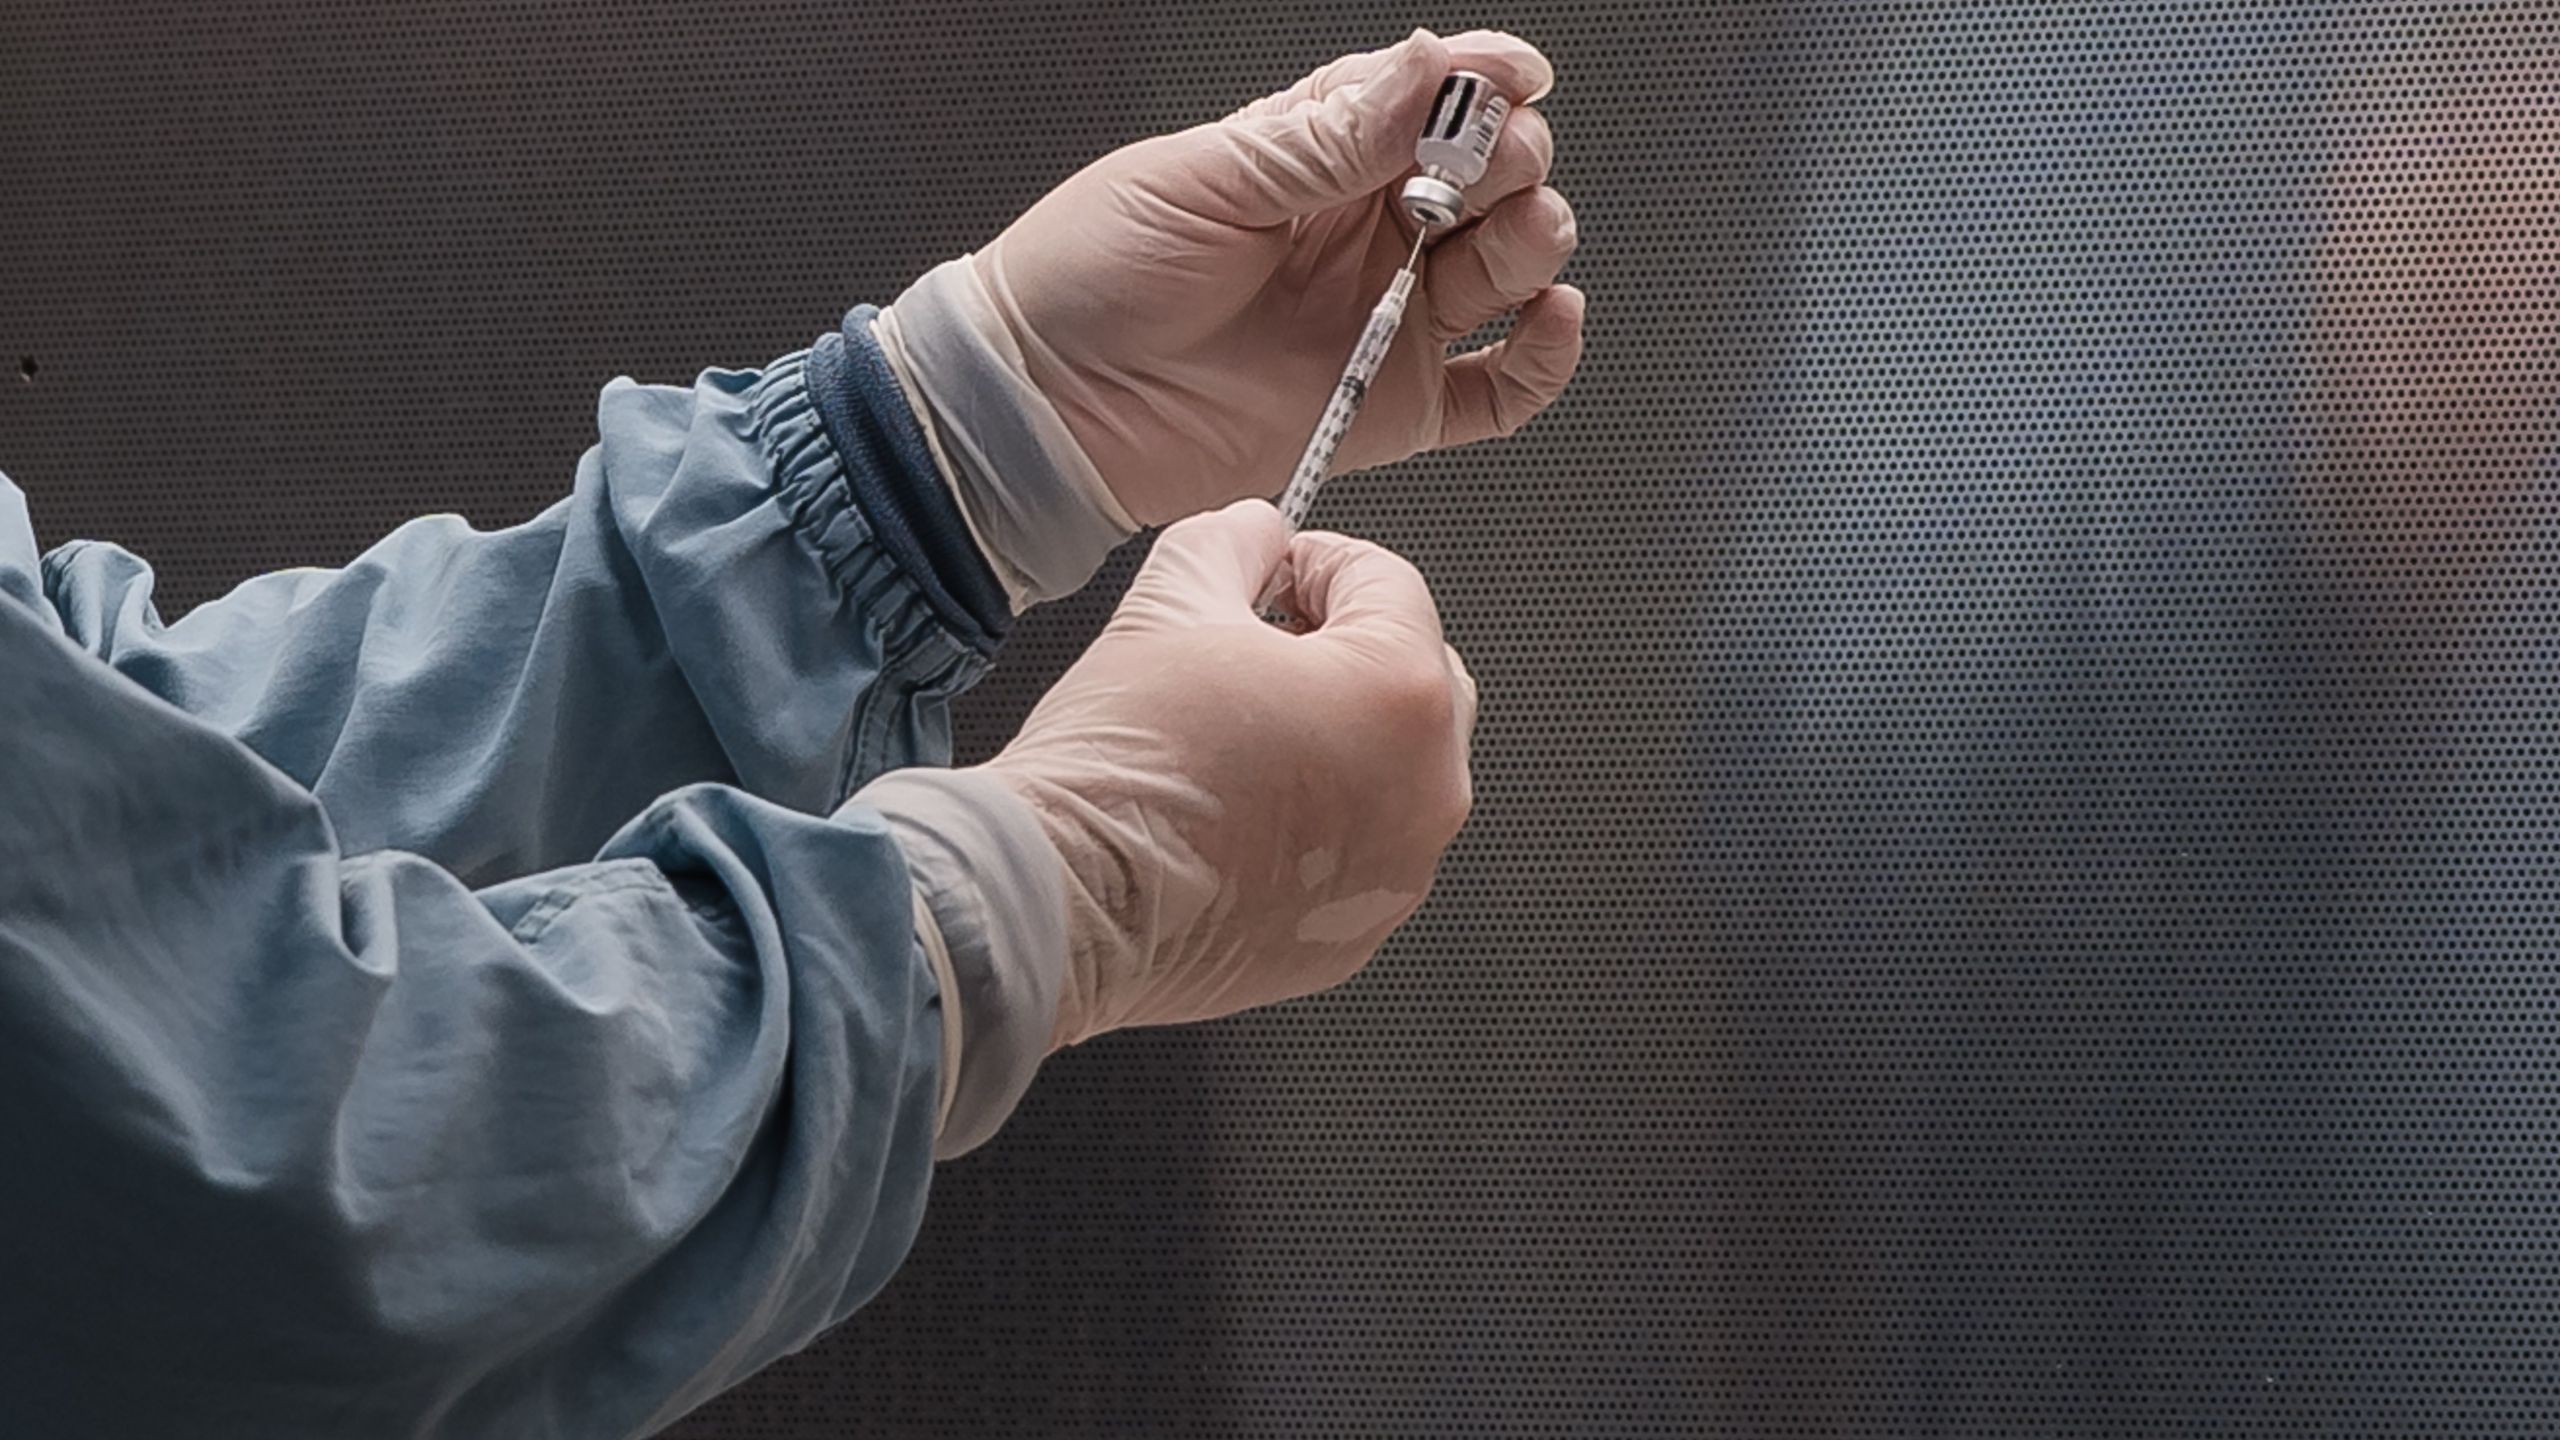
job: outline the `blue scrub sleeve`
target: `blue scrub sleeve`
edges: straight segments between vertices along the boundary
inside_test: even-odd
[[[1064,948],[1056,862],[1025,809],[948,771],[947,699],[981,673],[1005,618],[1001,588],[952,542],[966,531],[858,314],[804,355],[674,389],[615,383],[571,497],[530,524],[483,534],[449,518],[417,521],[344,568],[269,575],[164,626],[142,562],[106,544],[37,554],[21,494],[0,477],[0,1154],[0,1434],[583,1436],[645,1434],[857,1308],[905,1254],[924,1204],[947,1065],[964,1144],[992,1131],[1037,1066]],[[921,897],[954,973],[946,996],[916,932]],[[958,1003],[960,1054],[944,1054],[943,1006]],[[876,802],[845,797],[894,768]]]
[[[845,1316],[881,1286],[910,1245],[925,1201],[936,1123],[940,1001],[914,937],[910,873],[885,820],[858,810],[815,818],[716,785],[685,788],[650,805],[586,864],[473,891],[447,871],[404,851],[347,857],[319,803],[232,739],[118,680],[15,606],[0,604],[0,796],[0,1147],[0,1430],[19,1435],[642,1435]]]
[[[612,382],[598,402],[599,442],[579,461],[571,494],[529,523],[485,533],[450,515],[412,521],[343,567],[267,574],[165,625],[153,606],[150,568],[113,544],[72,543],[35,564],[30,540],[0,543],[0,589],[36,590],[67,636],[148,691],[239,740],[320,799],[348,853],[406,849],[479,884],[583,860],[654,797],[691,782],[724,782],[793,809],[821,814],[888,769],[949,763],[948,701],[982,674],[1011,614],[871,333],[867,306],[809,349],[757,371],[709,371],[688,388]],[[0,534],[24,528],[22,497],[0,479]]]

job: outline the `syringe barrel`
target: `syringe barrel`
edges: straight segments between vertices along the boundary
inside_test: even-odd
[[[1318,490],[1329,473],[1335,454],[1360,410],[1394,340],[1414,284],[1414,271],[1402,269],[1370,314],[1359,340],[1277,505],[1293,528],[1303,525]]]

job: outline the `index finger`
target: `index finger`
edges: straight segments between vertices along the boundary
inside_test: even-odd
[[[1424,647],[1436,657],[1444,644],[1436,605],[1420,572],[1406,559],[1373,543],[1330,532],[1300,532],[1291,541],[1288,560],[1290,608],[1310,625],[1305,638],[1316,641]]]
[[[1552,90],[1555,79],[1552,63],[1532,43],[1507,32],[1480,29],[1445,39],[1452,69],[1472,70],[1493,80],[1504,95],[1517,105],[1535,104]]]
[[[1321,102],[1338,91],[1365,83],[1386,66],[1401,48],[1412,43],[1416,37],[1431,33],[1418,29],[1413,35],[1378,49],[1344,56],[1327,63],[1285,89],[1245,105],[1228,118],[1232,119],[1285,114],[1304,105]]]
[[[1554,87],[1553,66],[1534,45],[1508,32],[1477,30],[1444,40],[1450,68],[1471,70],[1488,77],[1505,96],[1521,107],[1536,103]],[[1284,90],[1241,107],[1232,118],[1284,114],[1300,106],[1321,101],[1340,89],[1364,83],[1409,39],[1377,50],[1345,56],[1326,64]]]

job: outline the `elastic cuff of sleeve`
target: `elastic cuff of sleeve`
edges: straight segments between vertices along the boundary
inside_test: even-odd
[[[1056,410],[1032,381],[1021,350],[969,257],[939,265],[917,280],[875,323],[881,348],[910,390],[938,456],[945,459],[961,511],[1017,609],[1072,593],[1087,582],[1110,552],[1138,530]]]
[[[987,1141],[1011,1114],[1046,1056],[1064,981],[1066,895],[1064,866],[1030,808],[997,781],[967,770],[908,769],[882,776],[863,788],[851,803],[874,809],[888,821],[949,961],[950,980],[943,993],[946,1017],[958,1013],[956,1054],[946,1052],[948,1105],[936,1146],[937,1159],[959,1155]]]
[[[806,354],[807,390],[829,440],[843,460],[852,496],[879,545],[908,573],[948,627],[989,653],[1009,629],[1013,616],[1004,588],[989,566],[935,460],[920,421],[871,332],[872,306],[854,307],[838,333],[821,337]]]

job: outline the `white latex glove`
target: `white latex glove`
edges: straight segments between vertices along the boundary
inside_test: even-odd
[[[1443,638],[1430,592],[1409,562],[1368,543],[1329,533],[1292,534],[1275,508],[1256,500],[1178,524],[1164,533],[1106,630],[1038,705],[1015,740],[981,769],[1026,800],[1066,864],[1069,962],[1052,1043],[1069,1046],[1111,1028],[1206,1019],[1314,992],[1348,979],[1419,905],[1471,802],[1467,758],[1475,711],[1475,685]],[[1284,601],[1312,627],[1292,635],[1257,619],[1255,598],[1282,573]]]
[[[1390,48],[1345,58],[1221,121],[1123,147],[1068,179],[977,254],[931,271],[881,317],[877,333],[936,442],[974,529],[1019,605],[1072,590],[1133,524],[1159,524],[1243,497],[1276,493],[1300,454],[1370,309],[1408,252],[1415,227],[1395,197],[1437,88],[1453,67],[1489,74],[1516,103],[1483,178],[1468,194],[1473,220],[1432,241],[1405,326],[1335,464],[1344,472],[1512,432],[1558,396],[1579,362],[1583,296],[1554,280],[1576,243],[1573,211],[1544,181],[1552,161],[1553,135],[1531,102],[1553,77],[1545,57],[1517,37],[1482,31],[1446,40],[1420,31]],[[1519,317],[1507,341],[1451,359],[1448,343],[1517,308]]]

